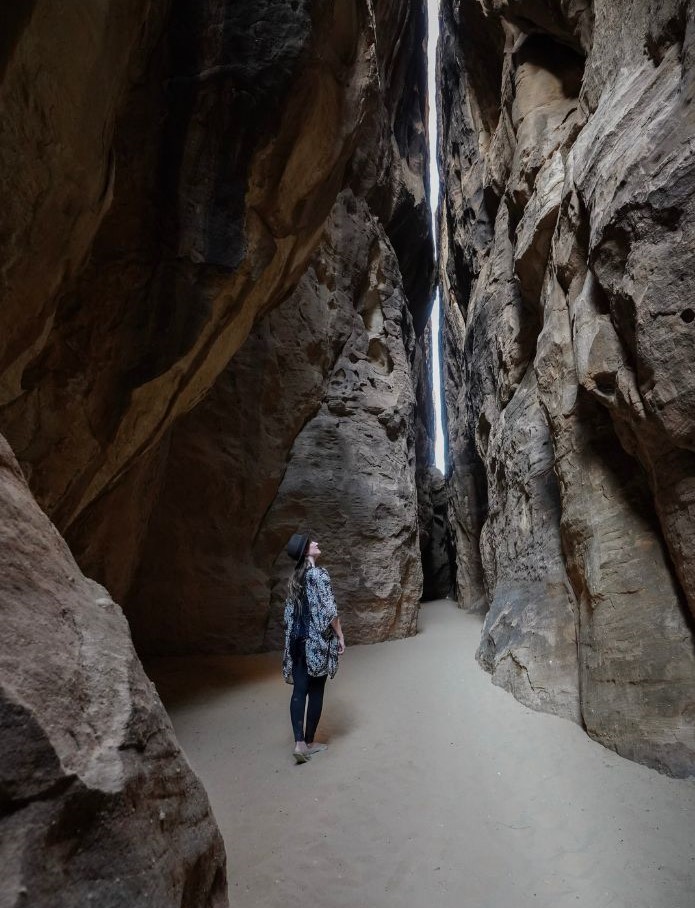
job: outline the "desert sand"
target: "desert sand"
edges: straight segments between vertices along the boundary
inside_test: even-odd
[[[291,688],[280,677],[279,655],[161,659],[147,666],[167,707],[182,746],[207,789],[227,847],[231,908],[270,908],[305,905],[321,908],[539,908],[693,908],[695,904],[695,782],[672,779],[626,760],[590,740],[579,727],[563,719],[531,711],[493,683],[474,660],[481,622],[445,601],[422,606],[417,637],[348,649],[335,679],[328,682],[319,739],[329,742],[329,749],[301,767],[294,764],[288,706]]]

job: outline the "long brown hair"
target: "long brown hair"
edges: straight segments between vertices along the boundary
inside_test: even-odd
[[[288,581],[288,598],[296,603],[301,600],[304,590],[306,573],[310,563],[306,556],[302,556],[302,558],[298,561],[296,566]]]

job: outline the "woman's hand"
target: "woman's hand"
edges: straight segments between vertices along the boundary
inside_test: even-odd
[[[331,626],[338,639],[338,654],[341,655],[345,652],[345,646],[344,637],[338,616],[337,616],[331,620]]]

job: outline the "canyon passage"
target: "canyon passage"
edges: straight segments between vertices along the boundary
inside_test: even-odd
[[[497,904],[689,906],[693,885],[695,742],[695,116],[692,106],[695,2],[687,0],[443,0],[439,6],[395,0],[106,0],[98,6],[31,0],[4,14],[0,52],[0,264],[0,609],[4,629],[0,671],[0,906],[215,906],[283,903],[316,884],[331,890],[321,904]],[[287,699],[278,664],[289,563],[284,546],[297,529],[321,539],[349,650],[336,680],[328,684],[323,734],[331,746],[305,767],[292,765]],[[442,381],[445,469],[436,469],[434,389]],[[326,839],[293,837],[315,808]],[[440,28],[436,61],[425,50],[436,18]],[[428,141],[428,118],[436,107],[438,135]],[[430,319],[435,297],[442,317],[438,336]]]
[[[210,796],[227,848],[231,902],[243,908],[261,904],[274,908],[292,899],[318,901],[327,908],[437,904],[441,908],[469,905],[492,908],[512,901],[520,906],[690,906],[695,868],[695,786],[629,762],[590,740],[576,724],[522,707],[490,681],[475,659],[482,619],[460,613],[452,600],[423,604],[416,638],[348,649],[336,678],[328,683],[320,736],[330,742],[328,750],[294,772],[289,759],[286,723],[289,688],[277,684],[278,654],[162,658],[149,665],[180,741]]]

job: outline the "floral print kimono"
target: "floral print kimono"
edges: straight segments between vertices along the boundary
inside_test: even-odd
[[[309,616],[306,641],[306,661],[309,675],[315,677],[326,675],[331,678],[335,676],[338,666],[338,639],[331,626],[331,622],[338,614],[328,572],[322,568],[310,566],[305,573],[305,593]],[[287,683],[292,683],[292,665],[291,644],[295,613],[295,601],[288,598],[285,604],[284,614],[285,630],[285,644],[283,658],[283,675]]]

